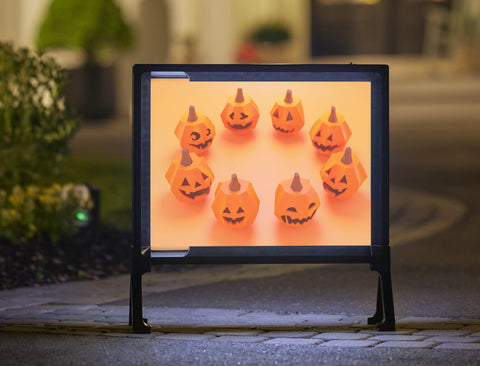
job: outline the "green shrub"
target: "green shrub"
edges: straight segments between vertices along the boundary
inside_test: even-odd
[[[24,242],[33,238],[39,242],[56,242],[62,237],[67,237],[76,233],[79,228],[77,217],[77,212],[87,212],[93,205],[88,189],[82,185],[65,184],[65,185],[54,184],[51,186],[43,188],[35,186],[28,186],[24,188],[16,186],[9,192],[0,189],[0,236],[5,237],[15,243]]]
[[[124,50],[130,48],[132,44],[132,33],[130,27],[125,21],[120,8],[111,0],[53,0],[40,27],[36,44],[39,49],[58,48],[81,49],[86,52],[89,62],[98,62],[107,53],[117,50]]]
[[[67,152],[67,143],[78,128],[78,120],[73,117],[65,103],[63,91],[66,80],[66,72],[52,59],[43,57],[27,49],[15,49],[9,44],[0,42],[0,188],[9,190],[15,186],[25,186],[31,184],[50,184],[60,172],[61,163]]]

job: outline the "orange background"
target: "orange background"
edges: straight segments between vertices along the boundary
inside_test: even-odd
[[[190,82],[186,79],[152,79],[151,86],[151,250],[186,250],[191,246],[270,245],[370,245],[371,236],[370,177],[370,82]],[[180,145],[173,132],[181,116],[191,105],[208,116],[215,126],[217,134],[208,152],[204,156],[215,174],[215,179],[210,193],[205,200],[197,203],[179,202],[171,192],[165,174],[171,163],[180,154]],[[309,135],[310,128],[319,117],[330,110],[333,105],[349,124],[352,134],[348,144],[361,161],[368,175],[367,179],[350,200],[338,200],[328,197],[322,186],[319,170],[329,157],[321,155],[313,148]],[[227,228],[217,221],[211,209],[218,182],[228,180],[232,173],[236,173],[239,178],[251,181],[260,200],[260,209],[254,224],[242,229]],[[293,177],[294,172],[299,172],[301,177],[309,179],[319,195],[321,204],[312,220],[303,227],[290,227],[280,222],[274,215],[274,198],[277,185],[282,181]],[[256,128],[248,134],[238,135],[226,129],[220,117],[228,97],[236,93],[238,87],[243,88],[244,94],[251,96],[259,108],[260,116]],[[287,89],[293,89],[293,96],[301,99],[305,114],[305,126],[293,136],[283,136],[274,130],[271,123],[270,112],[276,100],[285,95]]]

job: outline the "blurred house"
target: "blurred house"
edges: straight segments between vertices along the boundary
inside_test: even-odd
[[[233,63],[241,61],[258,62],[294,62],[303,63],[315,61],[322,57],[337,55],[380,54],[428,54],[437,57],[447,57],[451,52],[452,45],[460,45],[460,40],[452,40],[453,24],[469,23],[468,27],[458,28],[473,34],[473,47],[470,38],[463,37],[468,49],[479,45],[480,0],[257,0],[116,0],[127,20],[133,27],[135,35],[135,47],[131,52],[119,56],[115,61],[119,81],[116,95],[122,103],[117,103],[117,114],[124,117],[129,114],[131,79],[130,66],[135,63]],[[37,31],[51,0],[0,0],[0,40],[10,40],[19,45],[33,46]],[[60,61],[66,65],[75,61],[75,57],[60,56]],[[287,37],[279,38],[279,32],[287,33]]]

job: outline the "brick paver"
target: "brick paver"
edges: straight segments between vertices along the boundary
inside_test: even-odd
[[[398,329],[394,331],[383,331],[371,329],[367,329],[369,330],[362,330],[358,333],[364,333],[374,335],[391,335],[389,334],[398,335],[409,335],[416,332],[416,330],[414,329]]]
[[[428,336],[407,335],[399,335],[391,334],[389,335],[380,335],[369,338],[369,340],[380,341],[378,342],[395,341],[423,341]]]
[[[207,332],[204,334],[219,336],[257,336],[264,333],[263,331],[259,330],[237,330],[234,329],[230,330],[216,330]]]
[[[333,340],[320,344],[320,346],[333,347],[349,348],[352,347],[370,347],[374,346],[379,343],[378,342],[366,340]]]
[[[317,345],[324,342],[320,339],[302,338],[274,338],[264,342],[265,344],[286,345]]]
[[[247,343],[258,343],[263,342],[268,340],[270,338],[268,338],[261,336],[222,336],[214,339],[214,341],[221,342],[226,342]]]
[[[449,330],[445,330],[445,329],[441,330],[435,329],[424,330],[416,332],[415,331],[415,335],[422,336],[462,336],[466,335],[470,333],[470,331],[464,329]]]
[[[360,333],[349,333],[338,332],[334,333],[323,333],[313,337],[313,338],[317,338],[327,340],[364,340],[371,337],[371,335],[370,334]]]
[[[431,348],[437,345],[436,343],[431,342],[419,341],[421,342],[409,341],[386,341],[388,342],[381,343],[376,346],[377,347],[385,347],[406,348]]]
[[[439,345],[434,349],[447,349],[466,350],[479,350],[480,352],[480,343],[444,343]]]
[[[164,339],[189,340],[187,341],[206,341],[214,338],[216,337],[212,335],[202,334],[198,334],[178,333],[169,333],[158,336],[159,339],[163,338]]]
[[[270,331],[272,332],[267,332],[263,334],[263,336],[271,338],[280,338],[284,337],[289,338],[309,338],[317,335],[319,333],[313,332],[303,331]]]
[[[429,341],[437,343],[469,343],[480,342],[480,337],[473,337],[469,336],[465,337],[455,336],[435,336],[437,337],[428,338],[428,342]]]
[[[422,317],[408,317],[397,320],[396,324],[404,328],[425,329],[442,329],[446,330],[451,329],[459,329],[462,325],[451,320],[451,319],[443,317],[434,318]]]

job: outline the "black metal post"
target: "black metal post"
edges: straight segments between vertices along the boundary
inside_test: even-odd
[[[376,309],[375,314],[371,317],[368,318],[368,324],[372,325],[380,323],[383,319],[384,315],[383,310],[383,303],[382,294],[381,281],[378,277],[377,296]]]
[[[395,331],[395,319],[393,297],[393,292],[391,278],[390,249],[389,247],[385,247],[381,256],[379,259],[371,264],[370,268],[378,273],[379,278],[378,279],[377,300],[376,311],[374,315],[368,319],[368,324],[377,324],[377,329],[385,331]]]
[[[134,246],[132,246],[132,266],[131,270],[130,293],[129,320],[129,325],[131,325],[134,333],[150,333],[151,329],[147,322],[147,319],[143,318],[142,291],[142,276],[146,272],[144,264],[145,264],[145,257],[147,253],[138,252]]]

